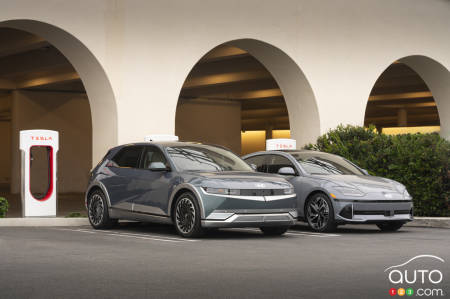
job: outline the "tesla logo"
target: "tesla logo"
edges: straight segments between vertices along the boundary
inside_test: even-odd
[[[48,141],[53,140],[51,136],[31,136],[31,140],[36,141]]]
[[[295,147],[291,144],[277,144],[275,145],[277,149],[292,149]]]

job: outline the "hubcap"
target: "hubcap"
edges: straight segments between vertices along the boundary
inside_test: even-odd
[[[96,194],[95,194],[91,199],[89,207],[89,217],[91,221],[94,225],[98,225],[102,222],[104,209],[103,201],[100,195]]]
[[[329,209],[328,202],[322,196],[318,196],[309,201],[307,209],[307,216],[309,224],[315,229],[318,230],[323,229],[327,225],[329,218]]]
[[[178,203],[176,209],[176,224],[179,230],[184,233],[189,233],[193,229],[195,222],[195,208],[193,203],[191,199],[187,198],[182,198]]]

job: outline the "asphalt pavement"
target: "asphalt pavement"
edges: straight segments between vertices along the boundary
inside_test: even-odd
[[[111,230],[100,231],[87,227],[0,227],[0,298],[210,298],[391,298],[389,290],[407,286],[389,282],[387,268],[404,263],[418,255],[435,256],[441,258],[444,262],[425,257],[412,262],[420,262],[418,268],[437,267],[443,276],[442,281],[426,288],[432,290],[441,289],[446,298],[450,293],[450,229],[405,227],[397,233],[380,232],[375,226],[342,226],[336,233],[322,234],[311,232],[306,226],[296,226],[282,237],[267,237],[254,229],[230,229],[213,231],[202,239],[186,239],[179,237],[171,226],[161,225],[127,223]],[[416,292],[422,286],[417,283],[411,285]]]

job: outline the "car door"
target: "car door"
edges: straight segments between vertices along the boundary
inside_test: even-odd
[[[157,146],[145,146],[144,153],[140,165],[140,173],[136,183],[139,185],[142,192],[140,196],[135,198],[133,202],[133,211],[143,213],[159,215],[168,215],[168,205],[170,194],[175,178],[174,173],[170,170],[170,166],[163,152]],[[160,162],[166,165],[167,169],[165,170],[151,170],[150,165],[156,162]]]
[[[298,207],[298,211],[299,217],[304,217],[304,206],[305,200],[310,189],[307,178],[301,173],[298,168],[293,161],[294,159],[291,160],[284,156],[272,154],[267,156],[267,172],[275,174],[278,173],[279,169],[283,167],[292,167],[295,171],[295,175],[291,175],[285,176],[286,181],[287,180],[294,186],[295,192],[297,195]]]
[[[102,181],[107,189],[112,209],[113,208],[128,210],[132,210],[132,203],[135,198],[140,195],[140,190],[136,188],[135,179],[140,169],[138,168],[144,147],[142,146],[126,146],[117,153],[106,166],[108,173],[108,177],[103,180]]]

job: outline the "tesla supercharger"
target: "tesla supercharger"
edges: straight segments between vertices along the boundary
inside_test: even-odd
[[[280,138],[278,139],[267,139],[266,142],[266,149],[267,151],[286,150],[292,150],[296,149],[296,140],[292,139],[288,139]]]
[[[59,134],[57,131],[45,130],[26,130],[20,132],[21,168],[21,189],[23,213],[24,217],[56,216],[57,202],[56,181],[57,183],[57,153],[59,149]]]

